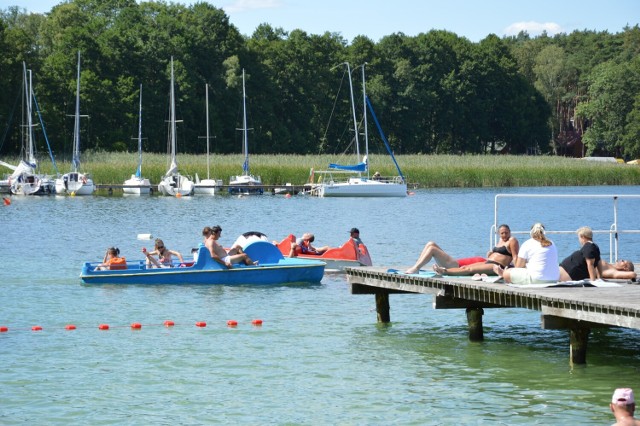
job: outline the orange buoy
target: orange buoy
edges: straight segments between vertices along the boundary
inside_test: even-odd
[[[40,331],[42,330],[42,326],[36,326],[38,325],[32,327],[32,331]]]
[[[107,324],[100,324],[98,328],[101,330],[109,330],[109,325]]]
[[[263,320],[259,319],[255,319],[251,321],[254,326],[261,326],[263,324]]]
[[[202,321],[198,322],[197,322],[194,324],[198,327],[206,327],[206,322]]]
[[[170,320],[166,320],[165,322],[164,320],[164,326],[167,327],[173,327],[175,325],[174,321]]]
[[[141,329],[142,326],[141,323],[132,323],[131,326],[132,329]]]
[[[3,203],[5,206],[9,206],[11,203],[10,199],[5,197],[3,197]]]
[[[291,194],[287,194],[286,193],[285,198],[290,199],[291,198]]]
[[[0,332],[8,332],[8,327],[4,326],[0,326]]]
[[[238,324],[239,323],[235,320],[228,320],[227,322],[227,326],[232,327],[236,327]]]
[[[177,198],[181,198],[182,196],[182,194],[178,192],[176,195]]]
[[[65,329],[68,330],[75,330],[76,328],[76,326],[72,324],[69,324],[65,326]]]

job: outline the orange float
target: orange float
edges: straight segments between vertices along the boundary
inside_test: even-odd
[[[261,326],[263,324],[263,320],[259,319],[256,319],[252,320],[252,325],[257,326]]]
[[[164,320],[164,326],[167,327],[173,327],[175,325],[174,321],[170,320],[166,320],[165,322]]]
[[[198,327],[206,327],[206,322],[202,321],[198,322],[197,322],[194,324]]]
[[[0,326],[0,332],[8,332],[8,327],[4,326]]]
[[[109,325],[107,324],[101,324],[97,327],[101,330],[109,330]]]
[[[142,327],[141,323],[132,323],[131,326],[132,329],[141,329]]]
[[[235,320],[228,320],[227,322],[227,326],[232,327],[236,327],[238,324],[239,323]]]
[[[40,331],[42,330],[42,326],[36,326],[38,325],[32,327],[32,331]]]
[[[76,328],[76,326],[72,324],[69,324],[65,326],[65,329],[68,330],[75,330]]]

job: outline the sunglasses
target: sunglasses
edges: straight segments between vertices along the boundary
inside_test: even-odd
[[[159,246],[156,248],[160,249],[164,249],[166,247],[162,246]]]

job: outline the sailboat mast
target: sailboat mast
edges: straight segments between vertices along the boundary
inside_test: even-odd
[[[141,171],[142,165],[142,84],[140,84],[139,107],[139,116],[138,139],[138,158],[139,156],[138,166],[136,174],[137,178],[142,176],[142,169]]]
[[[248,134],[246,112],[246,100],[245,77],[245,71],[243,67],[243,75],[242,73],[243,79],[243,149],[245,156],[245,160],[243,166],[244,172],[248,175],[250,170],[249,166],[248,147]]]
[[[171,159],[172,167],[177,164],[176,159],[176,127],[175,104],[174,81],[174,75],[173,56],[171,59],[171,77],[170,100],[170,122],[171,130],[170,128],[171,150]]]
[[[25,159],[31,167],[35,166],[34,150],[33,145],[33,133],[32,110],[32,75],[31,70],[26,70],[26,63],[23,62],[24,77],[25,105],[26,122],[25,137],[26,144],[25,149]]]
[[[368,136],[367,113],[366,92],[365,69],[366,62],[362,64],[362,76],[363,98],[363,107],[364,129],[365,147],[366,169],[367,173],[367,177],[369,177],[368,156]]]
[[[209,123],[209,95],[208,84],[206,84],[206,94],[205,98],[206,102],[206,131],[207,153],[207,179],[210,179],[210,164],[209,155],[210,151],[209,146],[209,139],[210,135],[209,130],[210,132]]]
[[[354,99],[353,86],[350,67],[349,63],[345,62],[348,72],[349,83],[350,89],[350,97],[352,109],[354,128],[354,133],[356,149],[357,161],[359,164],[360,160],[360,152],[359,148],[358,135],[357,122],[355,104]]]
[[[77,75],[76,98],[75,114],[74,123],[74,142],[72,164],[73,162],[73,171],[76,172],[78,171],[80,164],[80,51],[78,51]]]

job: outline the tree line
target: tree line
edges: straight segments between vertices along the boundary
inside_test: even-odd
[[[206,3],[182,4],[128,0],[68,0],[45,14],[28,13],[16,6],[0,11],[0,132],[0,156],[19,154],[21,147],[21,119],[22,61],[33,71],[33,86],[51,147],[57,156],[70,157],[75,101],[77,51],[81,52],[81,114],[82,150],[131,151],[136,148],[139,90],[142,83],[144,151],[166,152],[170,75],[170,60],[174,59],[179,152],[205,153],[205,85],[209,85],[211,150],[217,153],[238,153],[242,147],[242,70],[245,68],[250,152],[255,153],[306,154],[330,154],[348,151],[353,143],[353,122],[345,63],[351,63],[359,133],[363,131],[361,65],[366,64],[366,91],[395,153],[547,153],[559,155],[611,155],[630,158],[640,157],[640,29],[637,24],[614,34],[586,30],[552,36],[531,37],[526,33],[500,38],[493,34],[476,43],[448,31],[434,30],[414,36],[393,33],[375,42],[363,34],[348,42],[338,33],[310,34],[298,29],[289,32],[262,23],[251,36],[242,36],[222,10]],[[370,128],[370,151],[385,150]],[[38,151],[47,152],[41,127],[36,129]]]

